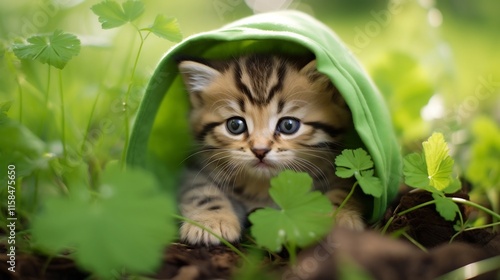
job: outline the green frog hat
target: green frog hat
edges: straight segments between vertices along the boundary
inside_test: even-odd
[[[396,195],[399,183],[401,170],[401,159],[399,149],[387,106],[377,88],[346,46],[332,30],[309,15],[296,11],[280,11],[251,16],[234,22],[219,29],[190,36],[169,50],[160,61],[149,83],[139,109],[130,138],[127,154],[127,165],[153,171],[162,182],[173,182],[183,165],[183,161],[191,154],[192,144],[188,122],[189,100],[178,70],[176,58],[182,56],[201,57],[207,59],[222,59],[255,52],[263,53],[268,52],[295,55],[311,53],[316,57],[318,71],[328,76],[341,93],[352,112],[355,129],[361,142],[359,146],[365,148],[371,156],[375,166],[375,172],[382,182],[383,190],[381,197],[371,197],[373,209],[366,218],[372,223],[381,218],[388,204]]]

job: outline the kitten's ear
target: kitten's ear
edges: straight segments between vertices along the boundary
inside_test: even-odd
[[[307,77],[315,88],[319,91],[331,92],[331,98],[335,103],[340,105],[346,108],[348,108],[342,96],[339,91],[334,85],[328,76],[322,73],[317,70],[316,60],[312,60],[299,71],[299,73]]]
[[[305,65],[300,71],[300,73],[305,75],[308,76],[317,72],[316,67],[316,60],[314,59]]]
[[[178,67],[183,79],[188,92],[192,94],[201,92],[205,90],[214,80],[217,77],[222,74],[220,72],[211,67],[201,63],[193,61],[183,61],[179,63]]]
[[[313,82],[313,83],[321,88],[326,88],[331,82],[329,78],[325,75],[321,73],[317,70],[317,65],[316,60],[312,60],[312,61],[305,65],[299,72],[309,78],[309,80]]]
[[[313,85],[319,89],[327,90],[328,89],[334,88],[330,79],[325,75],[321,73],[317,70],[317,67],[316,60],[312,60],[312,61],[305,65],[299,72],[301,74],[305,76],[310,80]]]

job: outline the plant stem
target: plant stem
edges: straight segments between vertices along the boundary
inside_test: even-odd
[[[406,238],[413,244],[423,251],[427,253],[428,251],[425,247],[409,235],[405,232],[403,232],[402,235]]]
[[[21,84],[18,78],[16,78],[16,81],[18,85],[19,96],[20,102],[19,116],[19,120],[20,124],[22,124],[23,106],[23,92]]]
[[[388,228],[393,221],[394,220],[394,216],[391,216],[390,218],[385,225],[382,230],[381,234],[384,235],[385,235],[387,230],[388,230]]]
[[[485,225],[477,226],[469,228],[464,229],[463,231],[470,231],[474,230],[487,228],[492,227],[499,226],[500,224],[500,222],[496,222],[488,224]]]
[[[136,71],[139,59],[145,40],[149,34],[143,37],[141,32],[138,28],[134,26],[138,32],[140,37],[140,42],[138,50],[135,59],[132,70],[132,72],[125,97],[124,104],[124,114],[125,112],[124,120],[125,140],[121,158],[121,166],[124,170],[126,163],[126,157],[128,148],[129,140],[129,112],[128,108],[129,104],[128,105],[130,95],[134,81]]]
[[[478,209],[492,216],[496,221],[500,221],[500,215],[493,211],[476,203],[461,198],[453,197],[447,197],[447,199],[451,199],[453,202],[462,204],[470,206]],[[397,213],[398,216],[401,216],[418,209],[432,204],[435,204],[435,200],[431,200],[426,202]],[[462,231],[466,231],[500,225],[500,222],[497,222],[482,226],[466,229]],[[381,234],[385,234],[387,229],[394,219],[394,216],[389,219],[389,220],[384,227]],[[459,211],[459,217],[463,228],[464,222],[463,217]],[[453,236],[451,240],[453,240],[459,232]]]
[[[15,76],[15,81],[17,86],[18,86],[20,110],[19,108],[19,123],[22,124],[23,102],[23,92],[19,76],[17,73],[16,67],[15,66],[12,60],[12,56],[6,56],[7,66],[9,67],[11,74],[12,72]]]
[[[460,221],[460,230],[455,233],[450,239],[449,243],[452,243],[456,237],[462,233],[464,231],[465,225],[463,217],[461,211],[458,211],[458,213]]]
[[[289,254],[290,259],[290,263],[292,266],[296,265],[296,257],[297,255],[295,243],[292,242],[290,243],[285,244],[285,248],[286,248]]]
[[[40,134],[45,141],[46,139],[48,129],[47,122],[49,111],[50,111],[48,107],[49,100],[49,96],[51,77],[51,67],[52,66],[48,65],[46,92],[45,93],[45,113],[40,126],[41,131]]]
[[[346,205],[348,201],[352,196],[354,193],[355,189],[358,185],[358,184],[357,180],[353,185],[353,186],[350,191],[346,197],[339,206],[335,210],[333,214],[334,219],[335,218],[339,211]]]
[[[457,269],[443,275],[437,278],[437,280],[443,280],[464,279],[469,279],[476,278],[488,272],[500,269],[500,256],[496,256],[490,258],[475,262],[461,267]]]
[[[449,198],[454,202],[459,203],[473,207],[483,211],[491,216],[498,221],[500,220],[500,214],[498,214],[491,210],[487,208],[473,202],[460,198],[454,197]]]
[[[430,205],[435,204],[435,200],[431,200],[415,206],[400,212],[399,214],[398,212],[398,216],[401,216],[413,211],[424,207]]]
[[[65,119],[64,100],[63,83],[62,74],[62,70],[59,70],[59,85],[60,97],[60,101],[61,119],[61,132],[62,136],[63,156],[65,160],[67,157],[66,143],[65,128]]]

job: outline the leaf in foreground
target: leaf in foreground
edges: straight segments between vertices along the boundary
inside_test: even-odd
[[[341,155],[337,156],[335,160],[335,165],[337,166],[337,170],[336,175],[342,178],[348,178],[353,176],[357,172],[368,169],[373,168],[373,163],[370,157],[365,150],[359,148],[355,150],[346,149],[342,151]]]
[[[131,273],[148,273],[153,271],[160,263],[164,247],[174,235],[175,229],[171,216],[173,209],[173,202],[168,199],[166,195],[160,192],[156,181],[151,175],[142,171],[129,171],[122,173],[116,169],[109,168],[104,172],[99,191],[99,198],[93,199],[86,193],[73,191],[68,198],[60,198],[47,201],[43,212],[36,217],[32,227],[33,239],[38,246],[52,253],[56,253],[69,248],[75,248],[74,257],[77,263],[83,268],[93,272],[104,278],[110,277],[111,273],[124,269]]]
[[[365,194],[371,195],[375,197],[379,197],[382,195],[383,191],[383,187],[381,182],[379,178],[374,176],[374,172],[373,169],[369,169],[371,170],[361,171],[358,175],[358,173],[354,174],[360,186]]]
[[[23,44],[14,44],[13,49],[16,56],[20,59],[28,59],[35,60],[37,59],[41,62],[55,67],[59,69],[63,69],[70,59],[74,56],[78,55],[80,51],[80,41],[74,34],[65,33],[60,30],[56,30],[52,35],[36,35],[27,39],[27,43]]]
[[[183,36],[182,35],[178,22],[176,18],[168,18],[160,14],[155,19],[153,25],[148,28],[143,29],[150,31],[154,34],[161,38],[166,39],[170,41],[177,42],[181,41]]]
[[[347,149],[343,150],[341,154],[337,156],[335,160],[336,170],[336,175],[341,178],[349,178],[354,176],[365,194],[371,195],[375,197],[380,197],[383,192],[383,185],[379,178],[375,177],[373,168],[374,166],[372,159],[364,149],[359,148],[355,150]]]
[[[252,222],[251,233],[258,244],[273,251],[281,251],[282,245],[293,244],[300,247],[304,247],[319,239],[329,231],[333,221],[331,215],[333,208],[331,203],[328,198],[317,191],[311,192],[312,180],[307,173],[297,173],[290,171],[284,171],[278,177],[271,180],[271,187],[269,193],[280,209],[266,208],[257,210],[249,216],[249,220]]]

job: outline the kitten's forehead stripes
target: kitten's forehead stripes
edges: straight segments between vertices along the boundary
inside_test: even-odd
[[[236,64],[234,68],[234,78],[237,88],[245,94],[252,103],[256,103],[253,100],[253,98],[250,90],[242,81],[242,70],[240,65],[238,64]]]
[[[239,60],[236,64],[233,70],[236,85],[239,90],[244,93],[252,104],[259,105],[267,105],[272,100],[276,93],[280,91],[283,87],[283,82],[287,73],[287,68],[283,60],[279,58],[265,56],[253,55]],[[271,81],[275,83],[270,86]],[[244,77],[248,77],[245,81]]]

